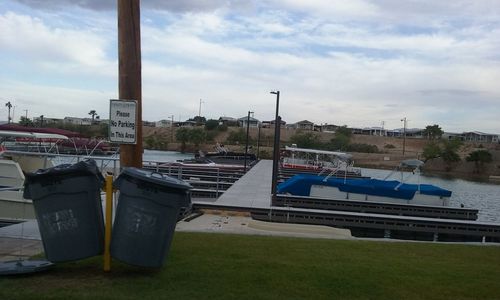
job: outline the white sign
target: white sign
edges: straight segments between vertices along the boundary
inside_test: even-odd
[[[109,133],[110,141],[115,143],[126,144],[136,144],[137,128],[136,130],[137,120],[136,116],[137,106],[137,100],[120,100],[110,99],[110,120]]]

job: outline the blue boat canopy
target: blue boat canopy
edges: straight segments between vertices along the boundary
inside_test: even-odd
[[[305,196],[310,196],[311,185],[319,185],[336,187],[341,191],[351,193],[363,194],[411,200],[419,190],[421,194],[432,195],[443,197],[450,197],[452,192],[448,190],[432,185],[426,184],[402,184],[398,181],[394,180],[388,181],[376,179],[353,179],[331,178],[324,182],[325,176],[320,176],[303,174],[299,174],[278,185],[277,191],[282,194],[287,193],[294,195]]]

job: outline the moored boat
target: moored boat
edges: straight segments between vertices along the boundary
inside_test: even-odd
[[[223,165],[239,165],[241,166],[245,164],[249,165],[253,165],[257,160],[256,154],[250,153],[243,153],[232,151],[230,151],[221,144],[218,143],[214,146],[215,152],[207,152],[199,151],[195,156],[195,161],[203,163],[207,162],[212,163]]]
[[[338,178],[305,174],[299,174],[284,182],[278,186],[278,193],[321,198],[340,199],[378,202],[416,204],[420,205],[441,206],[447,206],[452,193],[451,191],[429,184],[411,184],[396,180],[383,180],[370,178],[368,179]],[[402,166],[413,166],[418,168],[423,163],[416,160],[411,160],[402,163]]]
[[[280,167],[282,173],[303,174],[325,174],[331,177],[342,177],[357,178],[362,177],[361,169],[354,167],[354,162],[352,159],[352,155],[343,152],[322,150],[293,147],[286,146],[283,155]]]
[[[46,156],[40,156],[35,153],[10,151],[3,146],[3,142],[10,139],[30,139],[44,146],[40,148],[46,149],[49,153],[51,148],[60,141],[68,139],[68,137],[58,134],[30,132],[10,131],[0,130],[0,143],[1,147],[0,158],[0,219],[14,220],[17,219],[31,219],[35,218],[33,207],[31,200],[23,199],[23,187],[25,178],[24,173],[34,171],[41,168],[53,167],[52,161]]]
[[[239,170],[244,168],[243,165],[239,164],[217,163],[208,159],[190,159],[186,160],[183,160],[175,162],[162,163],[158,166],[165,168],[171,166],[175,167],[190,168],[202,168],[225,169],[234,169]]]

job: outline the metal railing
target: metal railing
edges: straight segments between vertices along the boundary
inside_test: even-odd
[[[104,157],[100,156],[78,155],[65,154],[42,152],[16,151],[12,150],[8,150],[4,152],[4,156],[22,156],[43,157],[43,164],[44,168],[49,167],[49,160],[54,165],[58,165],[66,163],[70,164],[72,163],[76,163],[89,158],[94,159],[98,165],[99,169],[103,172],[112,173],[115,177],[120,171],[119,157]]]
[[[239,170],[232,170],[222,169],[218,167],[196,168],[173,165],[167,162],[151,161],[147,160],[142,163],[144,168],[153,170],[160,173],[175,177],[181,180],[185,180],[194,186],[193,192],[212,198],[217,198],[222,194],[236,181],[245,174]],[[39,157],[43,160],[42,164],[44,169],[45,168],[55,165],[76,163],[89,158],[94,159],[102,173],[112,175],[116,178],[119,174],[121,170],[120,162],[118,157],[110,157],[66,154],[8,150],[3,154],[6,156],[24,156]]]

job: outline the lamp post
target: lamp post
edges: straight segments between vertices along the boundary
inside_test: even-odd
[[[199,101],[199,110],[198,115],[201,119],[201,109],[202,103],[206,103],[204,101],[203,102],[201,98]]]
[[[17,106],[13,106],[13,110],[12,115],[11,122],[15,122],[15,110]]]
[[[271,192],[272,194],[271,205],[276,197],[276,190],[278,171],[279,155],[280,127],[281,123],[281,119],[279,116],[279,105],[280,91],[272,91],[269,93],[276,95],[276,102],[275,125],[274,143],[273,148],[273,162],[272,177],[272,181]]]
[[[170,126],[171,136],[171,141],[173,144],[174,130],[174,115],[171,115],[171,122]]]
[[[261,129],[261,125],[259,122],[258,126],[258,130],[257,145],[257,159],[259,159],[260,155],[260,141]]]
[[[244,172],[248,171],[247,170],[247,158],[248,152],[249,134],[249,128],[250,114],[254,114],[252,113],[254,112],[248,111],[246,129],[246,145],[245,149],[244,166]]]
[[[404,126],[403,129],[403,156],[405,155],[405,151],[406,137],[406,133],[407,119],[405,116],[404,118],[400,120],[402,121]]]

